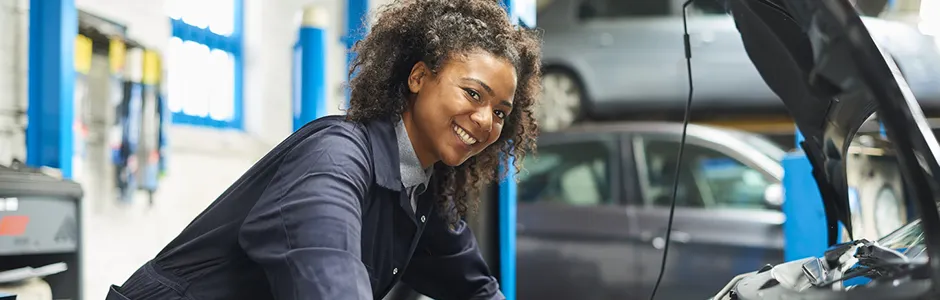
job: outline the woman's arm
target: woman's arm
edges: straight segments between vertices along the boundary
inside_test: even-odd
[[[443,300],[458,299],[501,300],[506,299],[499,290],[499,286],[496,280],[491,274],[479,251],[475,238],[469,227],[462,220],[456,228],[451,230],[444,218],[437,213],[432,213],[415,253],[404,275],[402,280],[415,290],[434,299]]]
[[[280,300],[319,299],[372,299],[373,295],[368,273],[361,260],[361,202],[365,197],[372,179],[368,143],[364,135],[348,124],[340,124],[326,129],[309,137],[286,155],[272,181],[246,219],[241,229],[239,239],[241,245],[251,259],[261,265],[265,272],[275,298]]]

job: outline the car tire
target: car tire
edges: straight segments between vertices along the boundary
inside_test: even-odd
[[[542,75],[542,89],[541,98],[535,109],[535,117],[539,125],[540,130],[544,132],[558,131],[567,128],[582,118],[584,114],[585,93],[579,79],[571,72],[563,69],[555,68],[547,68]]]

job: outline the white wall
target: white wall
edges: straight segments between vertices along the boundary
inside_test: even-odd
[[[175,125],[171,129],[171,163],[186,161],[188,156],[229,157],[234,165],[229,169],[209,171],[197,166],[170,166],[170,176],[202,175],[197,180],[213,173],[192,173],[196,170],[229,174],[238,173],[289,134],[292,130],[291,111],[291,51],[299,24],[299,15],[304,5],[318,5],[328,10],[333,25],[328,31],[328,94],[330,113],[339,114],[343,96],[341,85],[345,77],[345,61],[344,46],[339,42],[343,21],[345,2],[341,0],[283,0],[277,1],[245,0],[245,69],[244,92],[246,132],[239,132]],[[25,155],[25,140],[11,113],[14,109],[26,107],[26,91],[28,0],[2,0],[0,4],[0,26],[5,32],[0,33],[0,163],[6,164],[14,157],[23,159]],[[164,0],[75,0],[78,8],[124,24],[128,27],[129,36],[152,48],[165,49],[170,35],[170,27],[164,12]],[[165,185],[164,190],[176,189],[171,185]]]
[[[345,78],[345,60],[344,45],[339,41],[345,18],[345,0],[281,0],[277,1],[245,0],[245,41],[246,46],[245,77],[245,119],[247,134],[220,134],[216,131],[177,127],[173,129],[173,146],[194,150],[209,148],[211,152],[222,149],[244,151],[250,156],[271,147],[291,132],[290,87],[291,50],[301,10],[305,5],[318,5],[328,10],[333,25],[328,31],[328,99],[333,100],[328,106],[331,114],[338,114],[343,101],[342,84]],[[2,0],[0,4],[0,28],[5,31],[0,36],[0,164],[5,164],[15,157],[23,160],[25,154],[25,139],[10,112],[26,106],[26,89],[28,6],[29,0]],[[165,49],[170,31],[164,12],[164,0],[76,0],[77,7],[127,25],[131,37],[157,49]],[[374,9],[389,0],[377,0],[369,2],[369,7]]]
[[[25,134],[23,130],[25,123],[25,117],[17,118],[16,111],[23,111],[26,106],[26,90],[27,62],[25,58],[28,50],[27,45],[28,0],[1,0],[0,5],[0,35],[0,164],[8,164],[13,157],[25,158]]]

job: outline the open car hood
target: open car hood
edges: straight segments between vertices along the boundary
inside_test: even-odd
[[[852,237],[845,159],[849,143],[864,122],[876,111],[897,151],[903,178],[913,190],[909,195],[921,202],[918,207],[925,226],[931,230],[940,231],[936,205],[940,189],[932,174],[940,174],[937,156],[940,149],[914,97],[890,56],[883,53],[872,39],[857,13],[848,0],[726,0],[734,19],[749,57],[769,87],[781,98],[805,138],[802,146],[813,167],[813,174],[822,195],[829,228],[829,245],[836,244],[840,221]],[[940,244],[940,240],[927,238],[928,247]]]

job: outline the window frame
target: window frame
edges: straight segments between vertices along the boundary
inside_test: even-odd
[[[598,205],[574,205],[566,201],[562,202],[547,202],[539,201],[527,202],[524,204],[549,205],[563,205],[566,207],[604,207],[624,205],[621,186],[622,179],[621,174],[621,154],[622,150],[617,135],[603,132],[597,133],[578,133],[546,133],[539,137],[537,144],[538,148],[550,146],[561,146],[567,144],[590,142],[600,143],[606,145],[608,153],[607,170],[609,174],[607,192],[609,197]],[[537,158],[540,154],[536,153],[535,157],[527,156],[526,159]],[[521,172],[527,172],[524,168]]]
[[[178,38],[184,42],[189,41],[207,46],[211,50],[220,50],[226,52],[232,56],[234,65],[233,70],[234,81],[233,102],[233,114],[231,120],[215,120],[210,115],[204,116],[197,116],[188,114],[183,111],[171,112],[173,124],[191,125],[210,128],[244,130],[244,101],[243,97],[244,59],[244,44],[243,40],[244,34],[244,0],[233,0],[233,11],[234,15],[232,32],[227,37],[213,32],[208,28],[200,28],[186,23],[181,19],[175,19],[168,17],[171,25],[171,38]]]
[[[640,207],[651,208],[664,208],[664,206],[658,206],[650,202],[647,197],[650,187],[650,182],[649,173],[646,156],[646,143],[650,141],[675,143],[677,146],[681,142],[681,138],[678,134],[660,133],[635,133],[630,136],[633,152],[633,161],[636,171],[636,178],[638,190],[638,202],[632,204]],[[759,172],[772,183],[777,180],[775,176],[762,167],[752,159],[745,154],[738,152],[731,148],[724,145],[690,135],[686,139],[686,146],[694,146],[708,149],[726,156],[746,166]],[[677,209],[717,210],[726,209],[754,211],[754,210],[765,211],[779,211],[768,208],[756,209],[716,206],[710,207],[706,205],[702,207],[676,206]],[[699,189],[700,194],[703,191]]]

